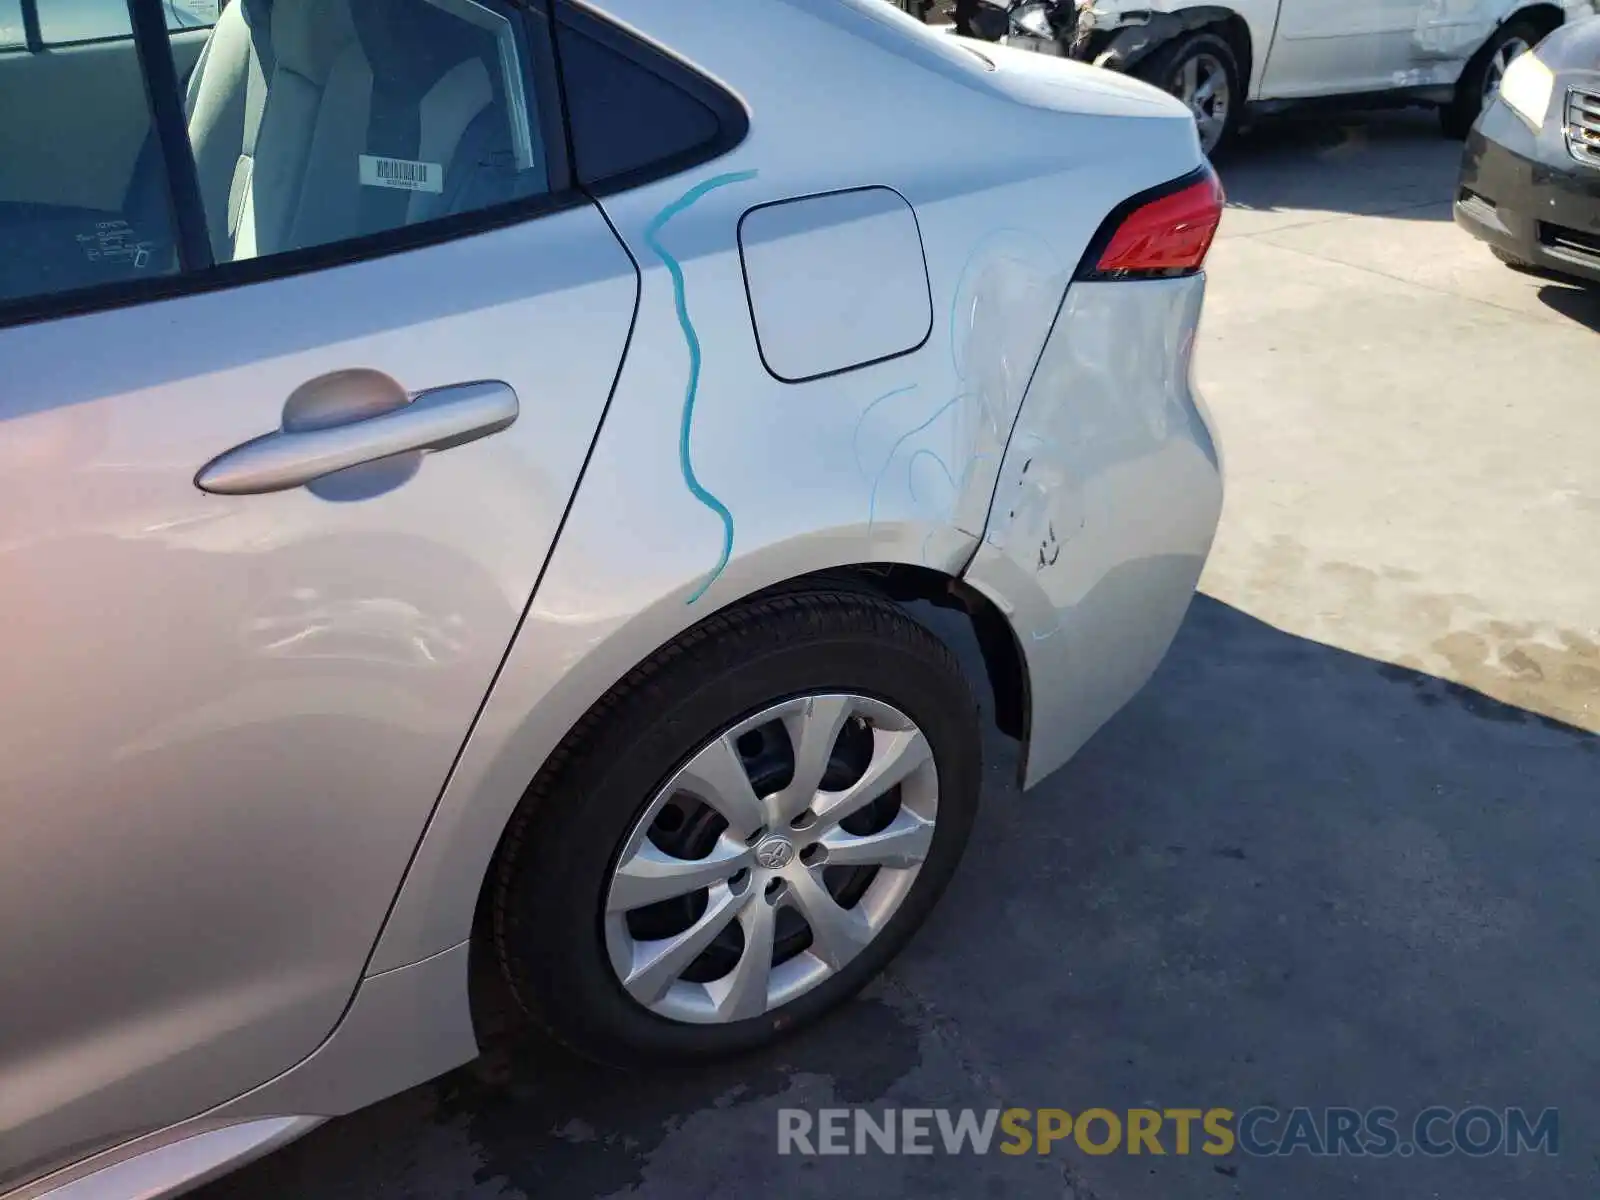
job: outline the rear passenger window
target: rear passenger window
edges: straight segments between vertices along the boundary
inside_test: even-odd
[[[570,188],[560,103],[543,0],[0,0],[0,215],[0,305],[36,313],[42,298],[353,242],[352,254],[383,251],[400,243],[361,244],[363,239],[495,209]],[[172,74],[157,43],[143,59],[130,11],[142,32],[167,28]],[[73,296],[70,307],[116,301]],[[470,220],[444,232],[477,228]]]
[[[0,210],[0,302],[157,277],[176,272],[175,239],[159,154],[155,147],[140,60],[127,29],[126,7],[117,25],[118,0],[23,0],[39,29],[113,37],[86,45],[29,49],[26,37],[0,50]],[[12,27],[10,14],[5,15],[7,38]]]
[[[187,86],[185,106],[196,174],[215,261],[230,263],[356,239],[522,200],[551,191],[547,130],[550,104],[538,90],[551,73],[535,61],[529,10],[492,0],[233,0],[224,11]]]
[[[132,37],[131,21],[125,0],[21,0],[22,5],[37,4],[40,36],[44,47],[56,47]],[[159,0],[170,30],[209,28],[218,19],[219,0]]]
[[[0,0],[0,52],[26,47],[26,31],[23,19],[21,0]]]
[[[132,38],[131,21],[125,0],[0,0],[0,50],[26,47],[28,22],[33,20],[37,34],[36,49],[87,44],[93,42]],[[218,19],[221,0],[159,0],[170,30],[206,29]]]
[[[736,100],[677,61],[592,16],[563,6],[558,17],[557,33],[573,146],[575,178],[581,183],[601,191],[619,189],[685,170],[734,146],[745,134],[748,118]]]

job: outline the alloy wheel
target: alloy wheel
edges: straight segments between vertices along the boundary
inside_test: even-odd
[[[1196,121],[1203,151],[1209,156],[1214,152],[1225,134],[1231,114],[1232,102],[1231,88],[1226,68],[1216,55],[1202,52],[1188,57],[1177,67],[1169,90],[1189,107]]]
[[[619,983],[634,1000],[659,1016],[698,1025],[756,1018],[801,996],[841,970],[881,933],[907,897],[931,848],[938,814],[938,778],[930,744],[915,722],[894,707],[862,695],[829,693],[792,698],[731,726],[700,748],[654,797],[622,846],[607,887],[603,925],[607,956]]]

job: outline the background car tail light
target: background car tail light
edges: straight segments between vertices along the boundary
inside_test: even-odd
[[[1225,193],[1214,171],[1209,166],[1153,194],[1137,197],[1112,214],[1092,244],[1079,278],[1098,280],[1170,278],[1194,274],[1202,268],[1217,231],[1225,204]]]

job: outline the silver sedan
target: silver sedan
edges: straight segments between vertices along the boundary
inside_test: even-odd
[[[76,1200],[170,1195],[476,1055],[466,962],[474,947],[496,965],[530,1018],[584,1054],[627,1066],[700,1061],[763,1044],[846,1000],[908,943],[958,866],[979,799],[981,728],[970,685],[948,649],[907,607],[928,600],[970,617],[1028,787],[1063,764],[1155,670],[1188,607],[1221,510],[1220,463],[1189,366],[1222,196],[1184,105],[1140,82],[1078,65],[936,35],[880,0],[745,0],[735,20],[722,5],[652,0],[233,0],[223,6],[131,0],[125,19],[61,0],[0,0],[0,108],[23,117],[0,123],[0,939],[0,1196]]]

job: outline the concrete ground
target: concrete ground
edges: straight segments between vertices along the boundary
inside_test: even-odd
[[[204,1193],[204,1200],[588,1199],[594,1197],[1061,1197],[1077,1200],[1588,1197],[1600,1190],[1600,937],[1600,551],[1600,299],[1504,268],[1448,221],[1458,152],[1420,115],[1274,129],[1254,138],[1223,171],[1233,203],[1216,251],[1200,372],[1225,444],[1231,491],[1203,595],[1156,681],[1066,769],[1027,797],[1014,789],[1014,748],[994,736],[983,811],[964,868],[931,923],[883,982],[838,1016],[761,1057],[692,1073],[634,1080],[586,1067],[534,1041],[509,1041],[447,1078],[335,1123]],[[776,1109],[841,1105],[1103,1108],[1392,1106],[1403,1113],[1473,1104],[1560,1109],[1559,1155],[1421,1158],[1090,1157],[1067,1141],[1043,1157],[778,1157]]]

